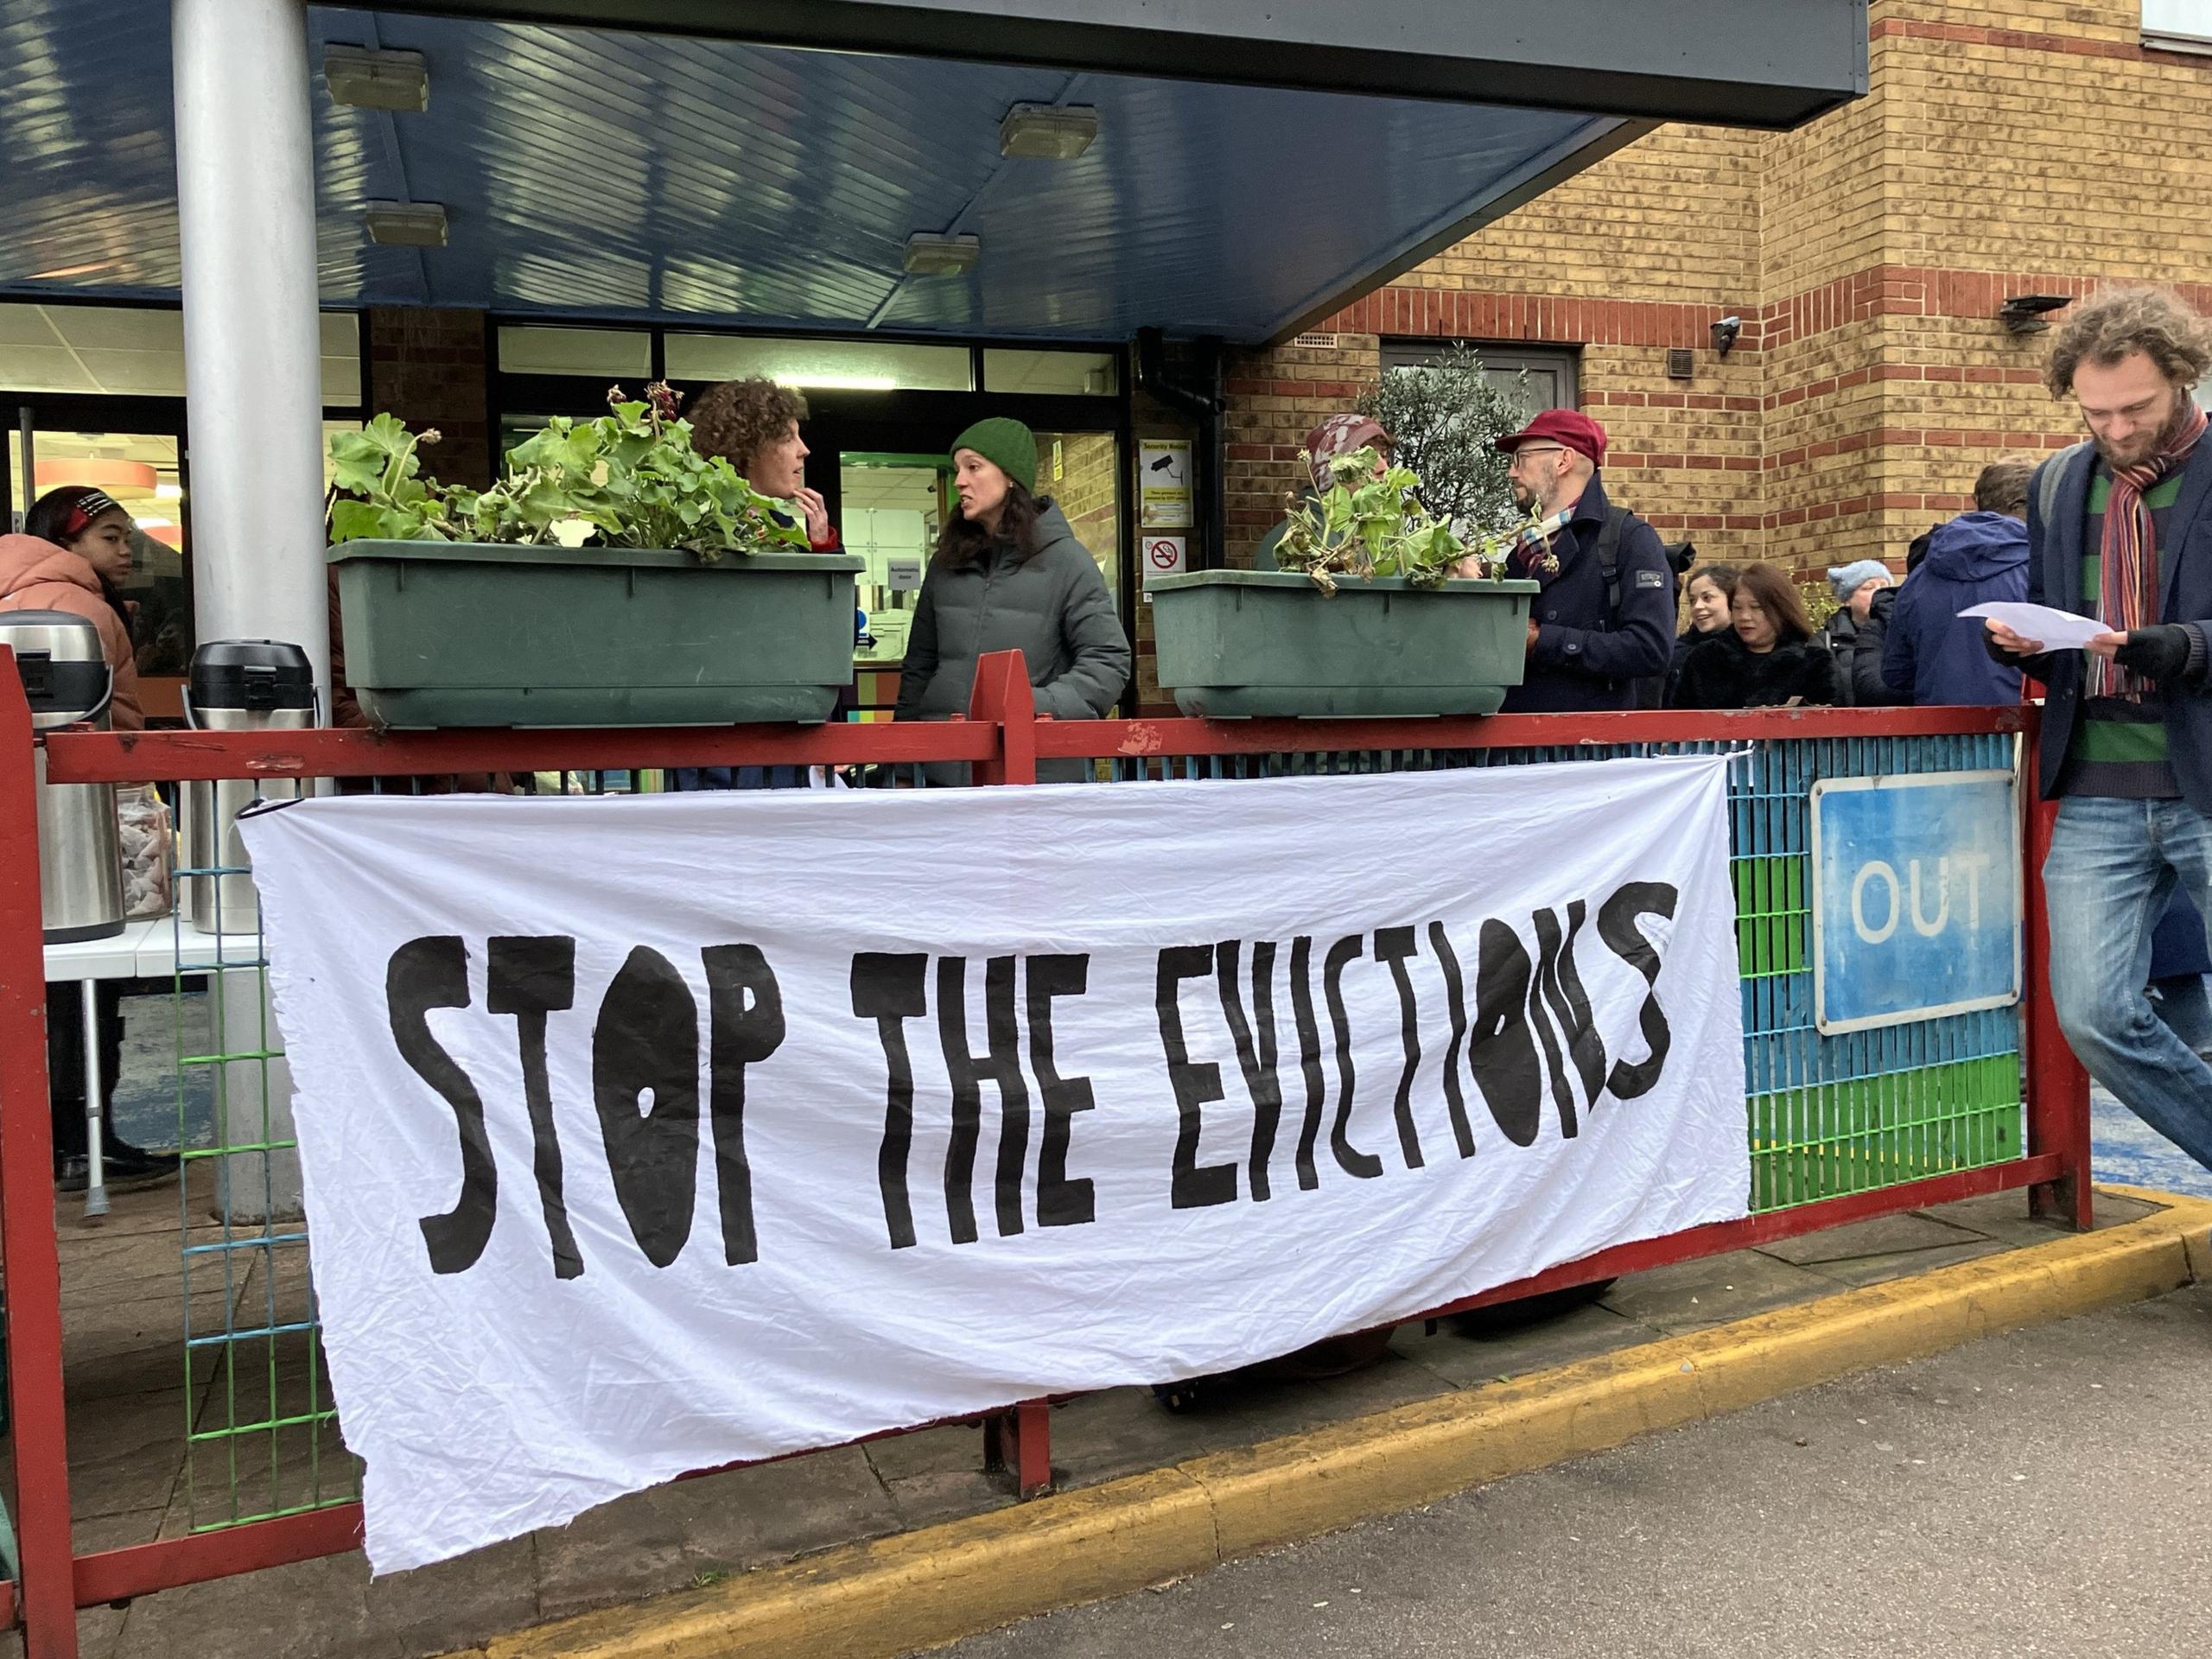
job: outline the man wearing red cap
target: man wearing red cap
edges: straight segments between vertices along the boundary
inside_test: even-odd
[[[1506,694],[1505,712],[1577,712],[1625,709],[1636,707],[1636,682],[1663,675],[1670,658],[1676,609],[1671,569],[1658,533],[1629,511],[1610,505],[1598,475],[1608,440],[1599,423],[1576,411],[1556,409],[1541,413],[1521,431],[1496,440],[1496,448],[1510,455],[1510,480],[1517,505],[1542,520],[1509,556],[1508,574],[1542,583],[1532,609],[1524,681]]]

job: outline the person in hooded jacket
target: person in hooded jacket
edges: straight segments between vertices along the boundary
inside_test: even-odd
[[[1883,675],[1882,658],[1896,594],[1889,568],[1879,560],[1867,559],[1829,569],[1826,574],[1840,606],[1822,629],[1820,640],[1834,656],[1841,702],[1852,706],[1894,706],[1906,703],[1910,698],[1890,687]]]
[[[0,611],[38,610],[68,613],[92,622],[111,675],[111,722],[118,731],[143,728],[129,607],[118,591],[130,574],[132,524],[129,512],[104,492],[90,486],[68,485],[48,492],[32,504],[22,533],[0,537]],[[56,1185],[63,1192],[82,1192],[89,1179],[81,985],[76,981],[47,983],[48,1065]],[[103,1183],[114,1191],[147,1185],[175,1177],[180,1160],[129,1145],[103,1128]],[[120,1068],[123,1028],[120,982],[102,979],[95,991],[95,1026],[101,1067],[104,1124],[111,1124],[112,1098]]]
[[[1764,707],[1832,705],[1842,700],[1836,667],[1829,652],[1815,638],[1813,626],[1788,575],[1772,563],[1758,562],[1742,567],[1732,601],[1732,631],[1709,639],[1691,652],[1680,680],[1675,707],[1719,710]]]
[[[1018,421],[995,416],[971,426],[951,446],[960,506],[944,526],[913,612],[894,719],[944,720],[966,713],[980,656],[1012,648],[1022,651],[1039,713],[1063,721],[1103,717],[1129,682],[1133,654],[1096,560],[1075,536],[1058,505],[1033,494],[1038,456],[1033,434]],[[1090,769],[1080,759],[1040,763],[1039,781],[1080,781]],[[938,762],[925,768],[931,785],[968,782],[966,764]]]
[[[99,631],[104,658],[114,675],[110,718],[115,730],[139,730],[144,726],[129,607],[119,589],[130,575],[132,522],[127,511],[103,491],[86,486],[67,486],[48,492],[33,504],[22,533],[0,537],[0,610],[38,609],[67,612],[91,620]]]
[[[1915,705],[2006,706],[2020,702],[2022,677],[2018,667],[1993,660],[1986,651],[1981,619],[1961,617],[1961,611],[1990,601],[2024,601],[2028,585],[2027,493],[2033,462],[2009,458],[1984,467],[1974,485],[1975,510],[1936,526],[1928,536],[1926,556],[1898,589],[1882,656],[1882,675],[1893,690],[1909,693]]]

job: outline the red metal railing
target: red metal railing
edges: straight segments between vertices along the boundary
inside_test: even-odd
[[[1040,760],[1421,750],[1501,750],[1726,740],[2022,734],[2029,741],[2024,778],[2034,779],[2035,709],[1768,709],[1729,715],[1661,713],[1422,720],[1210,722],[1185,718],[1058,723],[1038,716],[1018,654],[984,658],[967,719],[945,723],[613,730],[514,730],[392,734],[327,729],[263,734],[54,732],[44,739],[49,780],[60,783],[346,777],[777,764],[849,766],[966,761],[978,785],[1033,784]],[[0,647],[0,842],[11,854],[0,866],[0,1248],[3,1259],[21,1578],[0,1584],[0,1625],[22,1624],[29,1659],[76,1659],[75,1609],[346,1550],[360,1541],[360,1509],[354,1503],[79,1557],[73,1552],[63,1389],[61,1306],[44,1056],[44,988],[29,715],[10,654]],[[2026,1148],[2013,1160],[1796,1205],[1609,1250],[1433,1310],[1439,1315],[1764,1243],[1861,1219],[2003,1190],[2028,1188],[2034,1211],[2084,1227],[2089,1223],[2088,1081],[2059,1035],[2047,988],[2048,924],[2038,874],[2052,815],[2039,804],[2030,808],[2024,1027]],[[1050,1484],[1047,1402],[1015,1402],[984,1422],[989,1454],[1007,1463],[1025,1496]]]

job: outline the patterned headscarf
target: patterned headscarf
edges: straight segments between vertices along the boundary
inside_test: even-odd
[[[1371,444],[1387,455],[1394,442],[1389,432],[1371,417],[1355,413],[1331,416],[1316,425],[1307,435],[1305,447],[1316,490],[1326,493],[1333,482],[1329,469],[1330,462]]]
[[[2182,467],[2207,429],[2207,414],[2192,399],[2186,402],[2186,416],[2172,440],[2143,465],[2110,467],[2111,485],[2102,524],[2100,618],[2110,630],[2123,632],[2156,625],[2159,620],[2159,567],[2155,518],[2145,498],[2160,481]],[[2151,683],[2145,677],[2107,658],[2092,653],[2088,664],[2088,695],[2140,702]]]

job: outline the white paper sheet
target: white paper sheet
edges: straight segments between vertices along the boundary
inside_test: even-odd
[[[2028,640],[2039,641],[2046,650],[2082,649],[2092,639],[2108,631],[2105,624],[2096,620],[2043,606],[2023,602],[1992,601],[1972,607],[1959,613],[1961,616],[1991,619],[2010,628]]]

